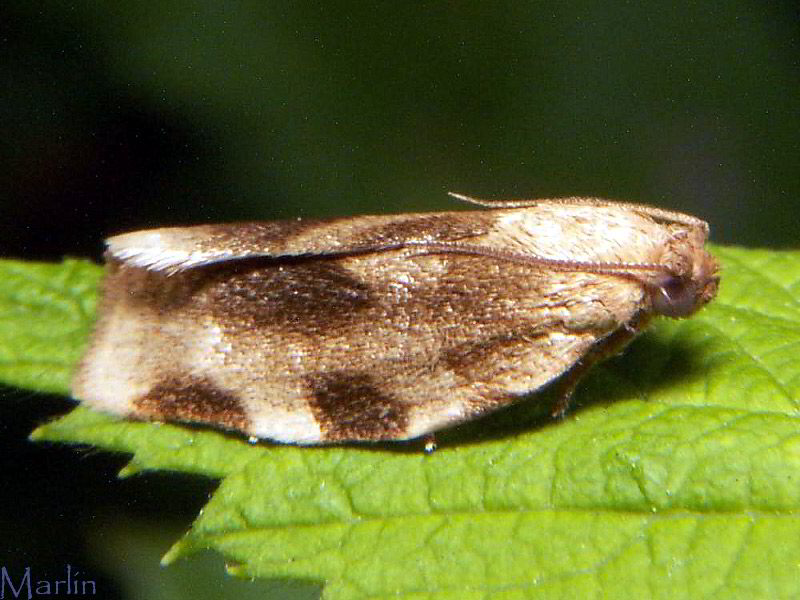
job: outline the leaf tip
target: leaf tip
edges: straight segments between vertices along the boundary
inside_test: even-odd
[[[139,465],[132,460],[123,467],[118,473],[118,478],[123,479],[136,475],[142,472],[144,469]]]
[[[48,440],[47,435],[48,425],[41,425],[32,431],[29,435],[28,439],[33,442],[38,442]]]
[[[161,566],[168,566],[175,562],[178,559],[185,555],[189,550],[183,539],[181,539],[173,544],[167,552],[165,553],[160,562]]]

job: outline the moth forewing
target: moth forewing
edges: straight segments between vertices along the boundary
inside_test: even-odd
[[[678,213],[593,199],[512,202],[507,207],[476,211],[356,217],[328,220],[251,223],[158,229],[126,234],[109,239],[108,266],[97,325],[73,383],[73,395],[93,407],[136,418],[207,423],[263,438],[302,444],[415,438],[507,405],[559,378],[565,388],[555,412],[565,411],[572,386],[590,365],[626,344],[656,314],[687,316],[714,297],[718,281],[716,261],[703,249],[709,230],[703,221]]]

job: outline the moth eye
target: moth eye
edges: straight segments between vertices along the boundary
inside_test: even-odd
[[[693,313],[698,306],[696,284],[693,280],[672,275],[667,275],[651,289],[651,298],[653,310],[658,314],[674,318],[685,317]]]

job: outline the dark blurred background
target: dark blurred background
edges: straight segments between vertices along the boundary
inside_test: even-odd
[[[169,224],[458,208],[445,194],[448,189],[488,197],[598,196],[678,208],[709,220],[717,243],[796,248],[800,223],[800,11],[796,2],[437,2],[157,2],[41,2],[6,0],[0,8],[0,256],[56,261],[65,255],[99,259],[104,236],[125,230]],[[3,479],[0,551],[2,563],[60,568],[66,560],[81,563],[111,596],[137,597],[110,565],[150,545],[140,564],[153,567],[171,538],[189,525],[214,483],[178,477],[147,476],[120,483],[112,479],[123,458],[29,444],[25,435],[45,417],[68,409],[69,402],[6,390],[1,405]],[[147,597],[179,597],[184,584],[161,596],[168,570],[155,572]],[[168,531],[157,543],[146,532]]]

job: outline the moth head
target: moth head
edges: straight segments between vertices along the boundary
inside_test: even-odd
[[[678,260],[666,271],[655,275],[649,282],[648,287],[653,310],[657,314],[674,318],[688,317],[713,299],[717,294],[720,278],[718,273],[719,265],[716,259],[704,249],[705,235],[702,240],[694,240],[682,246],[677,255]]]

